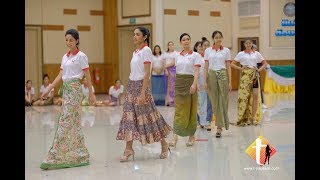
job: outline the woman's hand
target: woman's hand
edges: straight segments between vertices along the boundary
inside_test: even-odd
[[[241,67],[241,70],[244,70],[248,68],[248,66],[244,65]]]
[[[201,87],[201,86],[198,82],[197,84],[197,91],[200,91]]]
[[[230,81],[229,83],[229,92],[233,91],[232,90],[232,85]]]
[[[190,94],[194,94],[196,91],[197,85],[193,84],[192,84],[190,88]]]
[[[205,91],[207,92],[208,91],[208,87],[206,82],[204,82],[203,86]]]
[[[95,105],[96,102],[96,98],[93,92],[91,93],[89,93],[89,99],[90,103],[89,101],[90,105]]]
[[[169,74],[168,70],[165,68],[164,72],[165,70],[165,75],[168,76]]]
[[[44,100],[48,98],[49,97],[47,97],[50,92],[51,91],[47,88],[43,93],[41,96],[41,99]]]

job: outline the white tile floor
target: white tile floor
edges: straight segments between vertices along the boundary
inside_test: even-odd
[[[160,147],[159,143],[143,146],[138,142],[134,141],[134,148],[136,153],[134,161],[120,163],[119,159],[123,152],[125,146],[125,142],[115,140],[122,111],[122,106],[116,107],[82,107],[82,123],[86,146],[90,153],[90,166],[44,171],[39,168],[40,164],[47,153],[52,143],[58,114],[60,110],[60,106],[32,107],[25,107],[25,175],[27,180],[103,180],[107,179],[114,180],[130,179],[135,180],[208,180],[254,180],[258,179],[269,180],[282,179],[280,180],[295,179],[295,96],[286,94],[272,95],[265,94],[265,103],[269,108],[264,110],[262,124],[258,126],[238,127],[232,125],[228,131],[223,131],[222,138],[218,139],[211,133],[201,129],[197,129],[196,136],[199,140],[193,147],[186,147],[187,138],[180,138],[176,148],[171,148],[171,153],[167,159],[159,159]],[[267,139],[277,152],[270,160],[270,165],[260,166],[245,153],[246,148],[260,135]],[[231,122],[236,122],[237,91],[232,91],[230,97],[230,105],[229,116]],[[174,107],[158,107],[167,122],[173,125]],[[167,140],[171,140],[171,134]]]

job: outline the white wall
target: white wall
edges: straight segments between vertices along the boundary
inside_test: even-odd
[[[232,34],[232,12],[231,8],[232,6],[230,2],[213,1],[195,0],[164,0],[164,9],[176,9],[176,15],[164,15],[164,40],[165,46],[168,41],[173,41],[175,45],[176,49],[178,49],[181,47],[179,38],[181,34],[185,32],[190,34],[193,46],[198,40],[199,42],[204,35],[212,44],[212,33],[216,30],[222,31],[224,38],[223,45],[229,48],[233,48],[232,39],[233,35]],[[188,10],[199,10],[199,16],[188,16]],[[221,17],[216,17],[210,16],[210,11],[221,11]]]
[[[262,16],[261,27],[261,37],[262,41],[259,43],[263,43],[259,46],[261,46],[263,54],[266,59],[272,60],[291,59],[295,60],[295,37],[280,37],[284,40],[282,41],[287,41],[287,43],[281,43],[285,46],[281,47],[272,47],[271,44],[270,39],[271,41],[271,37],[274,33],[273,29],[271,33],[270,31],[270,18],[276,18],[269,14],[272,12],[277,8],[273,7],[270,7],[270,1],[274,1],[271,3],[275,6],[280,6],[276,9],[279,11],[282,11],[283,6],[285,1],[286,2],[296,2],[293,0],[261,0],[261,10]],[[276,22],[276,26],[278,26],[280,22],[274,21],[272,22]],[[281,12],[277,12],[277,13],[284,14]]]
[[[161,45],[163,40],[163,12],[162,8],[163,0],[150,0],[151,6],[150,4],[151,7],[150,12],[151,10],[151,14],[150,16],[140,17],[131,17],[136,19],[136,24],[152,24],[151,34],[152,38],[152,45],[154,45],[158,44],[162,47]],[[119,26],[126,25],[133,25],[135,24],[130,24],[130,18],[122,18],[122,0],[117,0],[118,6],[118,24]],[[133,0],[129,2],[135,3],[135,1]]]
[[[104,63],[103,22],[103,16],[94,16],[90,15],[90,10],[103,10],[102,0],[53,0],[26,0],[25,5],[25,25],[64,25],[64,31],[51,31],[43,30],[43,50],[44,64],[57,64],[61,63],[61,58],[68,50],[65,44],[65,40],[64,36],[66,31],[71,28],[77,29],[78,24],[92,27],[90,31],[79,31],[80,39],[80,50],[87,54],[90,63]],[[62,14],[64,9],[77,9],[77,14],[75,15]]]
[[[274,13],[279,14],[283,7],[284,1],[288,2],[290,1],[294,2],[294,0],[261,0],[261,4],[260,9],[261,13],[259,19],[260,17],[260,25],[258,28],[246,29],[241,29],[239,24],[240,18],[238,15],[238,0],[237,1],[232,2],[233,22],[233,31],[232,29],[233,37],[232,41],[233,47],[232,52],[233,58],[238,52],[238,47],[237,45],[239,37],[259,37],[259,50],[265,59],[270,60],[295,60],[295,46],[292,47],[292,41],[294,41],[294,37],[292,38],[289,37],[283,38],[283,41],[288,41],[288,45],[281,47],[274,47],[270,46],[270,40],[273,32],[270,33],[270,18],[277,18],[269,15],[271,10]],[[273,1],[272,4],[275,7],[270,7],[270,1]],[[273,11],[277,10],[277,12]],[[286,44],[285,42],[282,44]]]

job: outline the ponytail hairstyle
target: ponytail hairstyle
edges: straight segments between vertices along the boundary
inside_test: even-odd
[[[144,38],[144,42],[145,42],[149,45],[150,32],[149,31],[147,28],[140,26],[135,29],[138,29],[142,32],[143,36],[147,36],[145,40]]]
[[[201,40],[202,38],[202,45],[204,42],[208,42],[210,45],[209,39],[208,41],[206,37],[202,37]]]

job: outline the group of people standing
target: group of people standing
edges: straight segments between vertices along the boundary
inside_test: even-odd
[[[153,57],[151,65],[152,72],[151,79],[151,84],[152,94],[156,105],[162,106],[164,105],[174,107],[174,103],[176,75],[176,69],[175,60],[179,54],[174,48],[174,44],[171,40],[167,44],[167,49],[163,54],[160,45],[155,45],[153,48]],[[210,131],[211,129],[210,123],[211,123],[213,114],[211,104],[209,97],[203,87],[203,75],[204,59],[201,62],[199,81],[200,81],[200,88],[198,91],[199,98],[198,102],[197,119],[198,125],[202,128],[204,128]],[[203,59],[204,50],[210,46],[210,42],[204,37],[203,37],[202,41],[198,41],[195,45],[193,51],[201,54]]]
[[[177,51],[175,51],[174,47],[174,43],[170,41],[167,45],[168,45],[168,49],[163,54],[159,45],[155,45],[152,52],[153,56],[152,55],[151,71],[152,69],[151,81],[152,87],[151,85],[152,93],[153,97],[156,105],[164,105],[172,107],[174,106],[174,92],[176,73],[176,67],[174,61],[177,55]]]
[[[186,146],[193,146],[195,142],[195,133],[197,128],[198,98],[205,100],[206,96],[197,92],[206,92],[210,99],[216,118],[216,124],[217,128],[216,137],[220,139],[223,128],[229,129],[228,107],[229,93],[231,89],[231,67],[241,70],[238,104],[238,124],[243,125],[259,123],[258,103],[256,89],[260,87],[258,77],[259,72],[265,67],[266,63],[259,52],[252,50],[252,40],[245,41],[246,50],[241,52],[232,60],[230,50],[222,45],[223,35],[219,30],[212,33],[213,46],[202,49],[197,44],[195,53],[192,48],[191,37],[188,33],[183,33],[179,38],[182,50],[175,54],[172,41],[168,43],[167,57],[169,61],[164,63],[162,59],[154,61],[155,56],[161,52],[160,47],[154,49],[153,53],[149,46],[150,31],[144,27],[137,27],[134,31],[133,42],[137,49],[133,52],[130,64],[130,72],[129,79],[126,89],[123,107],[123,112],[116,138],[126,142],[125,149],[120,161],[125,162],[134,157],[133,141],[138,140],[142,145],[161,142],[161,152],[158,157],[162,159],[167,158],[171,147],[175,147],[179,136],[189,137]],[[65,33],[66,44],[70,51],[62,57],[61,69],[59,74],[53,82],[42,94],[42,98],[46,98],[59,81],[63,80],[63,101],[62,110],[58,120],[57,129],[52,147],[40,167],[44,169],[51,169],[89,165],[89,153],[84,143],[84,139],[80,124],[80,85],[79,81],[84,75],[87,79],[89,90],[89,102],[94,104],[96,100],[91,87],[91,79],[89,71],[89,65],[87,56],[79,50],[79,35],[76,30],[70,29]],[[159,68],[155,68],[160,64],[164,64],[163,75],[167,74],[167,96],[165,103],[175,107],[173,128],[167,123],[157,108],[149,83],[152,74],[151,81],[162,73]],[[173,131],[173,139],[168,143],[165,138]],[[262,62],[263,66],[258,69],[257,62]],[[158,89],[152,85],[153,91]],[[176,75],[170,77],[170,73]],[[153,68],[152,63],[157,65]],[[241,66],[236,65],[238,61]],[[200,121],[204,121],[203,117]]]

